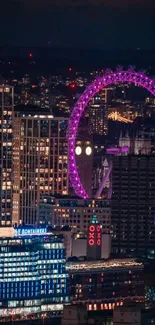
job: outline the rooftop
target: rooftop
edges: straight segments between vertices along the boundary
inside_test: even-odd
[[[68,262],[66,265],[67,270],[70,272],[78,272],[93,271],[97,271],[101,270],[102,271],[114,269],[122,269],[129,268],[127,269],[136,268],[143,268],[143,263],[137,262],[136,260],[132,259],[114,259],[116,260],[100,261],[93,261],[75,262]]]

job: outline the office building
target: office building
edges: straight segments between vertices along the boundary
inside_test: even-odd
[[[14,233],[13,236],[9,237],[10,231],[8,237],[0,237],[0,259],[1,263],[0,272],[0,317],[4,317],[4,318],[13,316],[21,318],[24,316],[28,317],[33,315],[37,318],[41,317],[42,313],[53,315],[57,315],[62,312],[64,304],[69,302],[68,283],[68,276],[65,265],[65,251],[63,241],[63,237],[60,235],[54,235],[51,233],[47,233],[46,227],[41,227],[37,228],[33,227],[19,227],[14,229]]]
[[[43,109],[48,109],[49,111],[50,107],[50,100],[49,87],[49,83],[47,79],[43,77],[42,78],[40,85],[40,107]]]
[[[89,117],[89,121],[88,125],[89,131],[90,134],[103,135],[107,135],[108,133],[108,104],[110,101],[112,96],[113,88],[103,88],[98,94],[98,95],[93,97],[89,105],[89,113],[88,111]]]
[[[112,221],[111,219],[113,233],[112,244],[112,252],[114,255],[135,256],[148,256],[150,255],[155,256],[155,192],[155,156],[151,155],[129,155],[127,156],[118,156],[113,158],[112,183],[113,190],[112,197]]]
[[[83,232],[87,233],[89,225],[92,219],[94,214],[96,215],[99,222],[102,226],[103,231],[109,233],[111,226],[111,205],[110,200],[87,199],[83,199],[78,197],[60,196],[52,197],[53,196],[42,195],[40,201],[38,214],[39,218],[39,222],[44,224],[48,224],[52,226],[62,226],[66,225],[70,226],[75,233],[79,232]]]
[[[81,304],[86,305],[88,310],[108,310],[113,309],[117,306],[121,306],[128,303],[139,303],[144,304],[144,285],[143,264],[131,259],[121,259],[123,260],[116,259],[118,260],[100,261],[67,262],[66,267],[70,277],[71,289],[71,294],[73,298],[72,302],[75,304]]]
[[[72,235],[71,228],[67,226],[61,227],[57,226],[55,227],[48,227],[52,233],[57,235],[61,235],[63,236],[64,244],[66,255],[66,259],[70,257],[71,257],[72,253]]]
[[[68,147],[66,133],[68,122],[68,118],[55,118],[51,115],[47,115],[35,114],[31,112],[27,113],[15,112],[14,125],[14,137],[13,154],[14,174],[13,197],[13,222],[19,224],[19,223],[30,224],[36,224],[37,220],[37,207],[39,203],[41,194],[54,194],[58,193],[64,195],[68,194]]]
[[[5,225],[11,225],[12,219],[12,185],[13,175],[12,154],[12,149],[13,141],[12,136],[13,118],[14,96],[14,91],[13,87],[7,86],[0,86],[0,225],[4,226]]]

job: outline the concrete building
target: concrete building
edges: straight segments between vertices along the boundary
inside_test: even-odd
[[[95,214],[90,222],[87,233],[87,260],[100,260],[101,258],[102,237],[102,229],[100,224],[97,219],[97,218]]]
[[[83,325],[87,324],[87,311],[86,306],[76,305],[68,305],[64,306],[63,314],[61,324],[64,325]]]
[[[117,260],[99,261],[89,261],[67,262],[66,265],[67,272],[69,273],[71,286],[71,294],[73,298],[73,303],[78,305],[80,304],[86,306],[89,311],[96,310],[113,310],[116,306],[120,306],[131,303],[134,304],[139,303],[140,305],[144,305],[144,281],[143,264],[136,261],[132,259],[115,259]]]
[[[112,242],[112,253],[118,256],[122,255],[125,256],[148,256],[151,254],[155,257],[155,225],[154,227],[155,218],[155,156],[151,155],[129,155],[127,156],[118,156],[113,158],[112,182],[113,186],[112,201],[112,229],[113,233]]]
[[[72,242],[72,256],[75,256],[79,258],[88,256],[87,255],[87,236],[83,234],[78,234],[74,236]],[[111,237],[110,233],[102,233],[101,236],[101,258],[103,259],[107,259],[110,257],[111,251]]]
[[[134,305],[132,306],[125,306],[115,307],[114,311],[113,312],[113,325],[141,325],[141,308],[138,306]]]
[[[72,253],[72,235],[71,228],[67,227],[55,227],[50,229],[52,233],[58,235],[62,235],[63,237],[64,245],[66,252],[66,259],[70,257],[71,257]]]
[[[95,95],[90,102],[89,107],[89,113],[88,111],[89,117],[89,133],[92,134],[103,135],[107,135],[108,131],[108,103],[110,99],[111,95],[112,88],[103,88],[96,97]]]
[[[73,232],[77,233],[80,232],[87,232],[90,222],[94,214],[95,214],[102,227],[102,231],[109,233],[111,226],[111,204],[110,200],[90,199],[82,199],[78,197],[60,196],[55,197],[46,195],[42,195],[40,201],[39,207],[38,208],[39,222],[45,224],[45,223],[51,225],[52,227],[57,226],[62,226],[67,225],[71,227]]]

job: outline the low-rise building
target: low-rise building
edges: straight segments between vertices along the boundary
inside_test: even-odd
[[[74,232],[87,232],[89,224],[91,221],[94,214],[96,215],[98,220],[102,227],[103,231],[109,233],[111,226],[111,207],[110,200],[94,199],[84,199],[77,197],[61,196],[57,197],[42,195],[41,198],[38,210],[39,218],[39,222],[44,224],[48,224],[52,226],[62,226],[67,225],[71,227]]]
[[[70,276],[71,294],[73,298],[72,303],[77,304],[81,304],[86,305],[88,310],[108,310],[113,309],[117,306],[121,306],[127,303],[137,303],[144,304],[144,285],[143,264],[132,259],[120,259],[122,260],[96,261],[72,262],[67,262],[66,268]]]

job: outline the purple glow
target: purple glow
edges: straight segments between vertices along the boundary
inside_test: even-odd
[[[118,72],[112,73],[114,72],[109,72],[105,77],[105,75],[98,78],[89,85],[84,92],[79,98],[72,111],[70,119],[69,132],[68,131],[69,139],[69,172],[70,180],[76,194],[83,198],[88,198],[88,195],[85,190],[79,178],[78,171],[76,166],[75,151],[75,141],[77,133],[79,121],[82,114],[90,100],[99,90],[111,84],[121,82],[132,82],[146,89],[155,97],[155,82],[149,78],[144,74],[138,73],[133,70],[129,70],[125,71],[123,70]],[[116,153],[121,152],[128,152],[127,147],[122,148],[116,148],[112,148]],[[145,81],[147,77],[147,82]],[[115,149],[120,149],[118,150]]]

